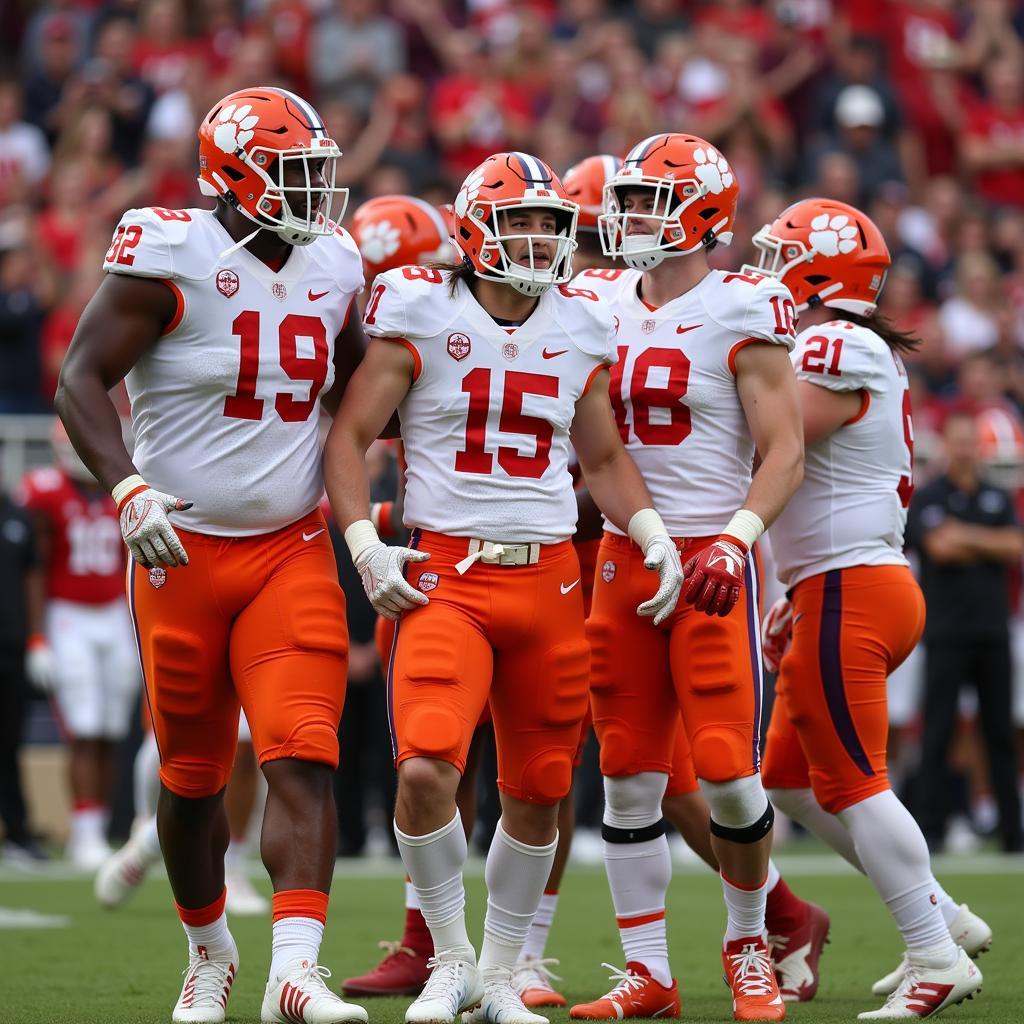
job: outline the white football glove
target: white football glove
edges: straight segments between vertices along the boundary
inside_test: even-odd
[[[378,542],[365,547],[358,555],[355,565],[360,574],[366,595],[376,611],[382,616],[390,620],[398,620],[403,612],[428,603],[428,596],[410,586],[404,576],[403,569],[407,562],[419,563],[428,560],[430,556],[428,552],[400,546],[393,546]]]
[[[41,635],[33,635],[28,641],[25,658],[25,670],[27,678],[35,689],[44,694],[51,694],[56,690],[57,676],[57,669],[56,660],[52,650],[45,640]]]
[[[791,643],[793,626],[792,613],[792,604],[785,596],[775,602],[764,617],[762,625],[762,655],[765,666],[772,672],[778,672],[782,660]]]
[[[668,617],[675,609],[683,581],[683,573],[679,553],[671,538],[666,535],[655,535],[649,540],[645,549],[644,567],[658,572],[660,583],[659,589],[652,598],[638,606],[637,613],[642,616],[653,616],[653,624],[658,625]]]
[[[188,557],[167,516],[167,512],[184,511],[192,507],[192,503],[158,491],[147,486],[124,501],[120,508],[120,525],[123,538],[134,559],[145,568],[154,568],[161,564],[171,567],[188,565]]]

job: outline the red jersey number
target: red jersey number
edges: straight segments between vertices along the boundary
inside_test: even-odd
[[[913,470],[914,444],[911,394],[909,389],[905,389],[903,394],[902,411],[903,430],[904,440],[909,456],[911,469],[909,475],[900,477],[897,487],[897,491],[902,508],[908,508],[914,491]]]
[[[629,382],[628,396],[633,415],[632,432],[643,445],[679,445],[692,431],[691,409],[681,402],[687,391],[691,363],[680,350],[666,348],[649,348],[637,357]],[[611,369],[610,396],[620,434],[624,443],[628,443],[630,434],[627,408],[623,396],[623,370],[628,352],[628,346],[618,346],[618,360]],[[661,370],[659,376],[668,378],[664,387],[650,384],[652,370]],[[660,415],[652,415],[652,410],[663,410]]]
[[[135,257],[132,250],[136,248],[141,240],[143,229],[140,225],[118,226],[111,245],[105,256],[105,261],[131,267],[134,263]]]

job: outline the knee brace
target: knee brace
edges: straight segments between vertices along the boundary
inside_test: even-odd
[[[700,779],[700,786],[711,811],[710,829],[713,835],[729,841],[747,844],[758,842],[770,833],[774,819],[774,811],[765,794],[759,774],[721,783]]]
[[[661,803],[668,779],[666,774],[655,772],[644,772],[636,775],[604,778],[605,802],[602,829],[602,835],[605,840],[612,843],[639,842],[656,838],[666,831],[661,809]]]

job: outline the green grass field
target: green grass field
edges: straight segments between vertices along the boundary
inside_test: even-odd
[[[44,879],[0,873],[0,1023],[5,1024],[143,1024],[168,1022],[180,985],[185,943],[163,878],[148,879],[131,903],[118,912],[103,912],[93,901],[90,882],[80,878]],[[864,880],[848,873],[820,874],[831,863],[816,857],[817,868],[805,875],[807,857],[797,859],[789,876],[795,890],[827,907],[832,919],[832,940],[822,961],[822,986],[814,1003],[790,1007],[789,1020],[807,1022],[851,1021],[858,1012],[880,1004],[870,993],[870,983],[895,965],[901,950],[897,934]],[[984,861],[973,873],[939,874],[950,893],[986,917],[996,931],[994,949],[980,960],[986,983],[981,997],[948,1011],[942,1020],[1020,1024],[1024,1019],[1024,872],[1001,872]],[[731,1021],[730,1003],[722,980],[718,950],[724,919],[718,882],[709,872],[677,873],[669,898],[669,928],[674,967],[680,982],[684,1021]],[[567,877],[548,952],[561,959],[562,988],[571,1002],[598,996],[608,988],[602,961],[622,965],[604,874],[595,869],[573,869]],[[393,879],[379,866],[342,868],[335,883],[322,961],[334,971],[334,981],[374,964],[378,939],[399,937],[402,922],[400,868],[395,862]],[[230,1021],[257,1023],[269,956],[269,923],[265,919],[237,919],[231,925],[240,949],[241,966],[227,1014]],[[405,1000],[367,1001],[371,1024],[401,1022]],[[468,882],[472,934],[479,936],[483,911],[483,885],[477,869]],[[58,926],[43,928],[11,927],[16,909],[67,919]],[[550,1014],[553,1023],[567,1020],[565,1011]]]

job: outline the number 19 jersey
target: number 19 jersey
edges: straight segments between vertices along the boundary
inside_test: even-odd
[[[913,442],[909,381],[900,356],[874,331],[845,321],[836,321],[801,332],[792,358],[798,378],[836,392],[861,392],[860,412],[826,438],[806,446],[804,480],[769,531],[779,579],[788,589],[808,577],[836,569],[861,566],[908,565],[902,552],[907,513],[912,491],[912,462]]]
[[[406,463],[405,525],[448,535],[504,542],[558,543],[575,533],[577,510],[569,464],[569,432],[577,403],[598,371],[613,362],[613,321],[607,307],[592,291],[563,287],[544,292],[526,323],[512,330],[496,324],[461,280],[450,295],[448,272],[410,265],[376,277],[364,316],[365,333],[404,344],[414,353],[414,382],[399,408]]]
[[[742,505],[751,482],[754,446],[736,389],[735,356],[747,344],[758,341],[793,348],[794,307],[787,287],[763,276],[712,271],[688,292],[654,310],[638,294],[640,270],[585,270],[574,282],[607,298],[618,325],[616,340],[618,360],[611,375],[611,400],[622,439],[641,472],[666,527],[673,537],[700,537],[718,534]],[[606,528],[617,535],[622,532],[606,520]]]
[[[319,435],[319,399],[334,383],[334,341],[363,282],[360,256],[350,237],[341,230],[303,247],[292,247],[285,264],[276,272],[243,248],[222,256],[235,242],[210,210],[133,209],[123,216],[103,265],[107,272],[160,279],[175,293],[178,311],[161,336],[126,376],[135,440],[134,462],[150,486],[193,502],[191,510],[175,514],[175,523],[190,531],[220,536],[247,536],[273,532],[298,520],[315,508],[323,492]]]

